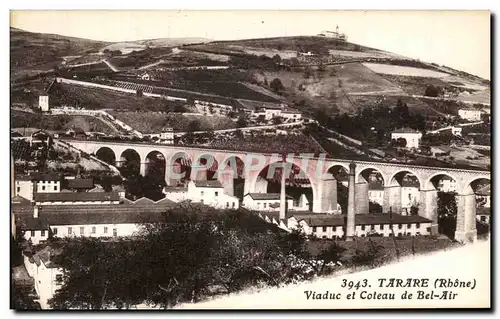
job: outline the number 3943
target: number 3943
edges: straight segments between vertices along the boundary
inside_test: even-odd
[[[355,289],[364,288],[368,286],[368,282],[367,279],[365,279],[361,281],[351,281],[344,279],[342,281],[341,287],[343,288],[347,288],[350,290]]]

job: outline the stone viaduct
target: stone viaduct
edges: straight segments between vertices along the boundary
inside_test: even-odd
[[[165,161],[165,184],[172,186],[181,178],[178,174],[182,172],[175,168],[180,159],[191,166],[190,176],[184,176],[194,180],[207,179],[207,172],[215,169],[218,173],[211,178],[220,180],[227,194],[233,195],[233,178],[244,178],[244,193],[253,192],[267,192],[260,185],[259,176],[265,168],[271,171],[273,167],[278,171],[285,167],[285,170],[300,170],[300,174],[310,185],[313,195],[312,212],[337,212],[337,182],[333,172],[341,169],[350,175],[354,175],[354,188],[349,182],[349,191],[354,190],[354,203],[349,203],[348,211],[354,209],[356,214],[367,213],[369,208],[367,172],[378,172],[384,181],[384,189],[383,212],[401,212],[402,178],[407,174],[413,175],[418,179],[420,196],[419,205],[419,214],[433,221],[432,232],[436,235],[438,226],[437,209],[437,177],[447,176],[456,181],[457,205],[457,225],[455,238],[460,241],[474,241],[477,235],[476,228],[476,202],[473,184],[477,181],[483,179],[491,180],[489,171],[419,166],[402,163],[354,161],[354,172],[350,171],[351,160],[327,158],[325,154],[316,157],[312,154],[288,154],[286,160],[287,164],[283,166],[283,157],[279,154],[232,151],[199,147],[188,147],[137,142],[120,142],[79,140],[65,139],[64,141],[84,152],[98,156],[105,151],[112,156],[116,166],[120,166],[132,153],[140,165],[140,174],[144,176],[153,154],[161,154]],[[236,166],[244,166],[243,170],[236,169]]]

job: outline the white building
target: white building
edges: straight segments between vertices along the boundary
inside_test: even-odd
[[[39,96],[39,107],[42,112],[48,112],[49,110],[49,96],[47,95],[43,95]]]
[[[61,286],[63,284],[62,269],[52,260],[55,253],[51,247],[46,247],[41,250],[32,254],[26,252],[23,253],[24,265],[30,277],[33,278],[35,289],[39,298],[38,302],[39,302],[42,309],[49,309],[48,300],[52,298],[54,294]]]
[[[169,127],[168,128],[164,128],[160,134],[159,138],[165,142],[167,144],[174,144],[174,132],[173,128]]]
[[[426,235],[430,234],[430,229],[432,221],[419,215],[405,216],[398,214],[392,213],[392,222],[389,214],[359,214],[355,215],[355,237],[364,237],[374,235],[388,237],[393,235],[397,237],[408,236]],[[320,238],[342,238],[345,234],[345,219],[346,215],[333,215],[314,213],[308,213],[306,214],[293,214],[287,221],[287,225],[288,229],[300,229],[307,235],[311,235]]]
[[[451,133],[456,136],[461,136],[462,134],[462,128],[457,126],[453,126],[452,128],[451,126]]]
[[[221,209],[239,209],[239,200],[237,197],[229,195],[224,192],[224,188],[220,181],[216,180],[206,180],[196,181],[190,180],[187,187],[166,187],[163,192],[168,199],[175,202],[180,202],[188,200],[194,203],[199,203]]]
[[[264,211],[280,211],[280,193],[247,193],[243,198],[243,206],[249,210]],[[306,194],[302,194],[296,206],[293,197],[289,195],[286,195],[287,209],[290,210],[302,210],[307,211],[309,208],[309,203],[305,195]]]
[[[57,174],[44,174],[34,173],[36,174],[16,176],[15,181],[15,195],[18,195],[32,201],[34,193],[56,193],[60,192],[61,188],[61,177]]]
[[[470,121],[480,121],[481,119],[481,110],[477,110],[472,108],[466,108],[462,109],[459,109],[458,114],[460,118]]]
[[[422,137],[422,133],[419,132],[409,128],[402,128],[404,129],[399,129],[392,132],[391,135],[391,139],[396,140],[400,138],[402,138],[406,140],[407,144],[406,143],[406,148],[414,148],[418,149],[419,148],[419,144]]]

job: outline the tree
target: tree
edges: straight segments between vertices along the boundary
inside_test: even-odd
[[[371,202],[370,200],[369,205],[369,213],[372,214],[379,214],[383,213],[383,209],[381,205],[375,202]]]
[[[279,64],[282,60],[280,55],[276,54],[277,55],[274,55],[272,59],[275,64]]]
[[[201,123],[195,119],[188,124],[188,127],[187,131],[189,132],[193,132],[200,131],[201,129]]]
[[[241,115],[240,116],[237,121],[237,127],[239,128],[243,128],[247,126],[247,121],[245,117],[246,116]]]
[[[454,233],[456,229],[457,208],[456,195],[454,192],[438,192],[438,197],[437,201],[438,207],[437,206],[438,222],[438,227],[439,232],[444,234],[451,238],[454,238]]]
[[[406,147],[407,143],[407,140],[404,138],[398,138],[397,140],[397,144],[395,144],[399,147],[403,147],[402,148]]]
[[[356,266],[362,266],[360,267],[367,266],[374,269],[378,264],[378,259],[382,251],[382,247],[370,239],[369,238],[368,244],[366,249],[361,249],[357,248],[352,258],[352,263]]]
[[[283,118],[278,116],[276,116],[272,118],[272,121],[274,125],[278,125],[283,123]]]
[[[427,86],[424,94],[425,96],[434,97],[438,97],[441,93],[442,89],[438,87],[433,85],[428,85],[430,86]]]
[[[270,86],[271,89],[278,93],[282,92],[285,89],[280,79],[276,78],[271,81]]]

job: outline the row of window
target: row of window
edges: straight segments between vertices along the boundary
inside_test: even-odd
[[[371,230],[375,230],[375,226],[377,225],[361,225],[361,230],[363,231],[369,228]],[[388,230],[390,226],[389,224],[380,224],[380,230],[384,230],[386,227],[384,226],[388,226],[387,227]],[[324,227],[319,227],[324,232],[328,231],[327,230],[327,226],[322,226]],[[317,232],[318,231],[318,227],[316,226],[313,226],[313,232]],[[397,224],[399,230],[403,228],[403,224]],[[341,231],[339,230],[343,227],[342,226],[338,226],[337,228],[336,226],[336,231]],[[416,223],[416,228],[419,229],[420,227],[420,223]],[[413,225],[409,223],[408,225],[407,223],[407,228],[411,228],[411,225]]]
[[[397,237],[408,236],[413,236],[413,234],[409,233],[404,233],[406,234],[400,233],[396,234]],[[330,237],[340,239],[343,237],[338,235],[334,235]],[[328,236],[324,235],[320,237],[327,240]],[[420,232],[416,232],[415,235],[416,236],[420,236]],[[361,234],[360,237],[367,237],[366,234]],[[388,237],[393,237],[393,234],[391,233],[389,233]]]
[[[84,236],[85,232],[85,227],[80,227],[79,230],[79,234]],[[68,236],[73,234],[73,227],[69,227],[67,228],[68,232]],[[91,229],[91,234],[95,234],[96,232],[96,226],[92,226]],[[58,234],[58,228],[55,227],[51,230],[53,230],[53,234],[56,235]],[[41,230],[41,237],[45,237],[46,236],[46,232],[45,230]],[[113,236],[117,236],[117,228],[113,228]],[[108,232],[108,227],[104,226],[103,231],[106,235]],[[31,230],[31,237],[35,237],[35,230]]]

